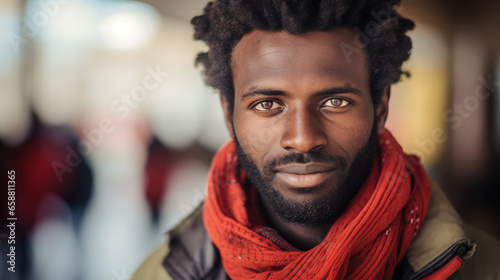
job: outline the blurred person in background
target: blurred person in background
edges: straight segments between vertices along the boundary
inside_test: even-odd
[[[385,126],[392,86],[404,73],[402,63],[409,58],[412,43],[406,32],[414,28],[414,23],[394,10],[399,1],[369,1],[356,3],[347,1],[220,1],[209,2],[201,16],[194,17],[195,38],[207,43],[210,51],[198,54],[197,61],[205,67],[206,83],[220,91],[227,126],[232,138],[214,157],[209,175],[207,200],[168,234],[168,239],[138,270],[133,279],[238,279],[263,278],[282,279],[445,279],[451,276],[460,279],[499,279],[500,247],[498,241],[485,233],[465,225],[438,186],[430,181],[418,158],[404,153],[401,147]]]

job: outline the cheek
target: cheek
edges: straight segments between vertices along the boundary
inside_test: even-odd
[[[278,126],[265,119],[255,117],[250,114],[240,114],[242,115],[234,114],[233,123],[236,135],[242,148],[256,163],[261,164],[276,143],[279,143],[279,135]]]
[[[330,120],[327,126],[331,128],[328,132],[328,138],[332,140],[331,143],[339,147],[348,154],[348,155],[352,160],[360,150],[365,147],[368,142],[373,126],[374,117],[373,114],[373,110],[367,110],[357,114],[347,115],[341,118],[339,117],[334,121]]]

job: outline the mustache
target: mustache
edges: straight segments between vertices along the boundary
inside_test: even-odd
[[[306,153],[295,153],[289,154],[276,158],[270,159],[264,163],[264,170],[269,171],[273,170],[277,166],[296,163],[301,164],[311,163],[312,162],[329,164],[330,165],[334,165],[338,168],[343,168],[347,166],[347,160],[341,156],[328,154],[320,152],[310,152]]]

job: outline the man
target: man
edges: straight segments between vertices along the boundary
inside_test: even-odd
[[[405,33],[414,27],[413,22],[400,16],[394,9],[395,2],[365,1],[218,0],[207,4],[203,15],[194,18],[195,38],[206,42],[210,50],[199,55],[196,61],[204,66],[207,83],[220,91],[227,125],[233,141],[224,146],[214,158],[209,176],[207,200],[196,211],[169,233],[168,243],[154,253],[138,271],[134,279],[302,279],[444,279],[454,274],[467,277],[479,271],[459,270],[475,251],[477,245],[468,238],[458,216],[440,190],[431,184],[417,157],[405,155],[397,142],[385,128],[391,84],[400,80],[402,63],[409,57],[412,42]],[[490,257],[482,262],[481,273],[467,279],[493,279],[495,258]]]

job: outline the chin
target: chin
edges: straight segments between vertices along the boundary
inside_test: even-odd
[[[275,213],[286,222],[308,226],[315,226],[333,222],[342,211],[344,207],[345,196],[338,192],[335,186],[319,185],[311,188],[296,188],[287,186],[273,187],[264,189],[258,188],[262,199],[265,203],[271,206]]]

